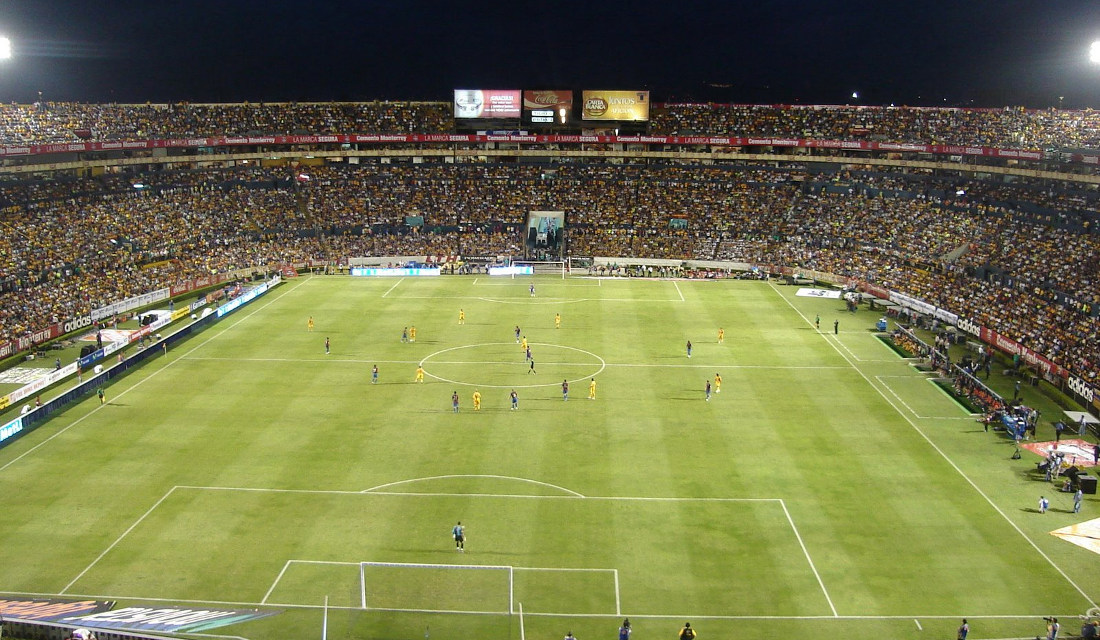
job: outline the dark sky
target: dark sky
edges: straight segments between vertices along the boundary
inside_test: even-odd
[[[392,1],[74,0],[0,0],[0,33],[12,39],[17,58],[0,63],[0,101],[33,102],[40,90],[48,100],[94,102],[406,100],[450,100],[452,88],[547,89],[650,89],[654,100],[712,100],[717,102],[997,106],[1052,107],[1064,95],[1064,107],[1100,107],[1100,67],[1087,63],[1088,44],[1100,38],[1100,0],[999,0],[806,2],[797,0],[633,0]]]

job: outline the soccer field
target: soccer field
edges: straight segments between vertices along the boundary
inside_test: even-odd
[[[1097,595],[1100,558],[1047,532],[1094,516],[1094,498],[1080,515],[1069,513],[1070,498],[1026,477],[1037,457],[1011,461],[1012,444],[977,425],[971,415],[869,332],[878,315],[844,312],[842,301],[794,296],[797,289],[763,282],[565,279],[540,276],[532,280],[461,277],[422,279],[303,278],[291,280],[108,388],[104,407],[93,397],[0,452],[0,590],[10,594],[64,595],[143,604],[279,610],[280,614],[211,631],[258,640],[320,637],[324,624],[330,638],[559,638],[571,630],[581,640],[612,637],[623,617],[631,618],[637,639],[672,638],[686,620],[706,639],[749,637],[906,638],[947,637],[966,616],[974,638],[1033,637],[1043,630],[1042,615],[1058,615],[1070,634]],[[467,528],[466,552],[457,552],[449,532],[458,520]],[[534,374],[513,334],[518,325],[536,363]],[[1042,492],[1056,508],[1042,516],[1032,508]],[[705,400],[704,385],[721,374],[722,390]],[[402,342],[403,329],[416,326],[416,342]],[[471,407],[475,389],[484,397],[480,412]]]

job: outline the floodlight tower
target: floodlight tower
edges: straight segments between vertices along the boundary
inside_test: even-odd
[[[0,60],[5,60],[12,57],[12,45],[10,39],[0,35]]]
[[[1095,64],[1100,65],[1100,39],[1092,43],[1089,50],[1089,58],[1091,63]]]

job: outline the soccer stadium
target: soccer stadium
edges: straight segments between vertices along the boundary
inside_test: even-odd
[[[456,91],[453,102],[120,105],[61,103],[0,105],[0,319],[0,480],[0,586],[5,638],[66,638],[78,628],[105,638],[487,638],[608,637],[625,624],[642,638],[673,637],[686,621],[705,638],[943,638],[968,623],[979,638],[1035,638],[1058,619],[1064,636],[1090,632],[1100,583],[1100,503],[1096,499],[1100,285],[1100,115],[1093,111],[654,103],[646,91]]]

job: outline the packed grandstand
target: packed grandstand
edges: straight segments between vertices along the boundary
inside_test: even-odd
[[[214,146],[194,145],[179,154],[80,156],[78,146],[45,150],[70,156],[9,152],[0,169],[0,345],[24,341],[43,328],[128,297],[190,279],[252,266],[335,265],[364,256],[420,256],[460,265],[466,256],[526,256],[525,221],[530,210],[565,211],[566,231],[557,259],[601,256],[724,262],[830,273],[881,290],[901,292],[1003,335],[1095,386],[1100,368],[1100,234],[1100,195],[1094,160],[1100,147],[1100,113],[1090,111],[690,105],[664,105],[654,110],[648,133],[657,136],[744,136],[1027,149],[1042,151],[1044,160],[1033,165],[898,153],[853,155],[842,150],[798,158],[782,152],[770,157],[712,148],[691,153],[609,144],[597,149],[547,142],[523,146],[473,142],[380,145],[364,151],[347,144]],[[450,103],[376,103],[346,104],[214,105],[0,105],[0,145],[7,147],[247,136],[355,134],[454,134]]]

